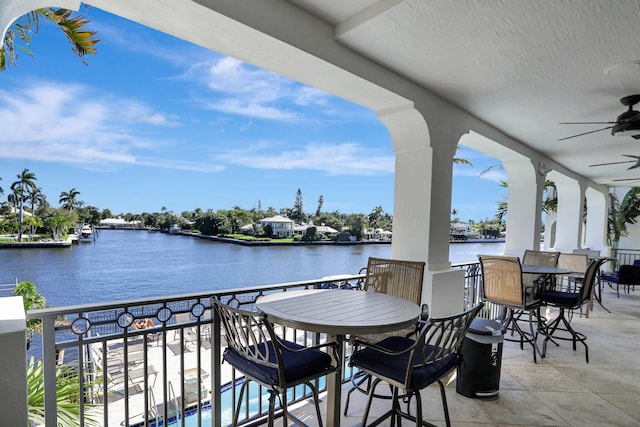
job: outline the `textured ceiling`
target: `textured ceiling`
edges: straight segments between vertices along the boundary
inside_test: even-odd
[[[640,0],[550,0],[542,1],[520,0],[386,0],[380,1],[358,0],[288,0],[333,26],[336,39],[351,49],[418,83],[506,133],[550,157],[572,170],[601,184],[620,185],[616,178],[640,177],[640,170],[627,171],[628,164],[594,167],[590,164],[628,160],[622,154],[640,155],[640,142],[630,137],[613,136],[607,130],[559,142],[560,138],[601,128],[606,125],[559,125],[567,121],[614,121],[626,108],[618,101],[622,97],[640,92],[640,46]]]

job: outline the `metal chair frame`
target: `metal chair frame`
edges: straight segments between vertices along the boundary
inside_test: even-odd
[[[325,348],[331,351],[333,360],[337,360],[337,343],[329,342],[307,347],[298,346],[279,337],[276,333],[266,314],[248,311],[231,307],[213,296],[212,305],[215,315],[219,317],[221,324],[226,336],[227,346],[222,360],[228,360],[228,352],[233,351],[236,356],[253,365],[266,369],[277,370],[277,380],[265,381],[232,365],[244,374],[245,380],[242,384],[233,417],[233,426],[238,426],[238,420],[244,394],[248,388],[249,380],[256,382],[266,388],[270,392],[267,424],[271,427],[276,417],[275,406],[276,396],[280,402],[281,412],[285,426],[288,418],[298,425],[307,425],[287,410],[287,389],[302,384],[308,386],[312,393],[318,419],[318,425],[322,427],[322,419],[319,406],[318,391],[311,381],[336,371],[336,366],[316,367],[312,374],[291,381],[287,380],[286,374],[287,370],[283,360],[283,352],[287,351],[299,355]]]
[[[362,425],[366,427],[372,401],[376,396],[375,389],[382,382],[388,383],[392,390],[392,408],[368,426],[375,426],[391,417],[391,425],[400,424],[402,418],[414,421],[417,426],[434,426],[423,419],[422,404],[420,390],[435,382],[439,383],[446,425],[451,425],[443,379],[456,369],[461,359],[460,351],[464,337],[471,323],[485,303],[481,303],[464,312],[449,316],[429,319],[421,323],[421,328],[417,331],[415,340],[405,339],[404,341],[411,345],[400,351],[394,351],[385,346],[385,343],[398,337],[391,337],[377,343],[372,343],[356,339],[354,343],[354,352],[349,363],[374,378],[369,390],[367,406],[363,415]],[[367,367],[367,363],[363,361],[364,352],[369,352],[369,359],[372,354],[375,358],[404,366],[404,378],[394,377]],[[417,380],[425,370],[429,371],[430,379],[426,385],[424,380]],[[416,412],[414,416],[409,409],[414,396],[416,404]],[[401,409],[400,401],[406,402],[406,410]]]
[[[585,354],[586,362],[589,363],[588,351],[588,347],[586,343],[587,338],[585,334],[577,331],[570,325],[572,311],[581,308],[585,303],[591,299],[592,291],[596,281],[597,273],[604,260],[592,260],[587,267],[581,289],[577,292],[549,291],[546,298],[544,289],[541,293],[540,297],[543,303],[550,306],[555,307],[559,310],[558,316],[540,329],[540,334],[546,336],[543,342],[542,357],[546,357],[547,342],[551,341],[558,346],[560,345],[554,340],[572,341],[574,351],[576,352],[577,342],[583,343],[585,350]],[[556,298],[560,294],[576,295],[577,297],[573,303],[562,303],[549,296],[553,294]],[[555,332],[563,332],[569,334],[559,335]],[[567,317],[567,311],[570,313]]]
[[[363,284],[363,291],[383,293],[403,298],[420,305],[421,301],[425,262],[418,261],[398,260],[370,257],[367,263],[366,274]],[[348,391],[343,414],[347,415],[352,393],[357,390],[368,396],[371,385],[371,377],[363,372],[357,372],[351,377],[352,388]],[[378,341],[390,335],[405,335],[413,333],[416,329],[407,329],[385,334],[380,334],[375,336],[369,335],[364,338],[368,341]],[[377,394],[373,397],[383,399],[391,399],[391,395]],[[428,307],[423,306],[423,321],[428,317]]]
[[[538,328],[542,322],[539,311],[540,301],[536,296],[541,285],[534,280],[529,284],[524,283],[521,264],[518,257],[496,256],[479,255],[482,273],[482,300],[498,305],[503,307],[502,316],[498,319],[507,330],[511,332],[511,337],[517,332],[519,339],[505,337],[505,340],[519,342],[522,350],[525,342],[532,346],[534,363],[537,363],[537,355],[539,351],[536,344]],[[528,312],[529,332],[525,332],[518,323],[520,316],[523,312]],[[537,326],[534,330],[533,319],[534,314],[536,319]]]

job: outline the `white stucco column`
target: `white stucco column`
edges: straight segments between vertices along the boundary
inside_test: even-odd
[[[599,191],[588,186],[585,192],[587,211],[586,229],[584,231],[584,242],[582,246],[591,249],[601,251],[601,255],[605,255],[609,252],[606,241],[607,229],[608,203],[608,193]]]
[[[572,250],[580,247],[580,239],[583,219],[584,195],[583,191],[579,182],[562,174],[553,171],[548,174],[548,179],[555,183],[558,197],[557,214],[555,241],[553,249],[560,252],[571,252]]]
[[[378,117],[387,127],[391,136],[396,158],[395,171],[394,216],[392,258],[425,261],[427,265],[423,286],[422,303],[428,304],[434,317],[459,312],[462,308],[464,298],[464,271],[450,268],[449,255],[449,229],[452,177],[452,159],[460,135],[453,136],[453,132],[428,128],[423,116],[414,108],[409,106],[401,108],[377,112]],[[441,142],[434,148],[430,146],[435,138]]]
[[[0,388],[3,392],[0,401],[1,424],[8,426],[28,426],[26,358],[26,319],[22,297],[16,296],[12,297],[0,298],[0,350],[0,364],[2,371],[0,378]]]
[[[459,312],[463,309],[465,276],[464,270],[451,268],[451,264],[449,259],[451,204],[453,177],[453,159],[458,143],[466,130],[453,129],[450,125],[442,126],[443,120],[434,120],[434,125],[430,127],[431,143],[433,150],[433,157],[431,175],[432,190],[431,199],[431,210],[429,220],[430,237],[429,241],[428,276],[427,280],[430,284],[431,290],[430,300],[431,312],[434,316],[443,316]]]
[[[531,160],[526,159],[516,160],[503,160],[503,165],[507,173],[509,188],[508,195],[506,240],[505,245],[505,255],[522,257],[526,249],[539,249],[540,241],[542,198],[544,183],[544,176],[538,173]]]
[[[386,126],[391,136],[395,157],[394,210],[392,253],[392,258],[410,260],[427,261],[429,234],[428,220],[431,208],[431,177],[430,172],[432,160],[432,150],[429,145],[429,134],[424,118],[411,106],[403,108],[377,112],[377,116]]]

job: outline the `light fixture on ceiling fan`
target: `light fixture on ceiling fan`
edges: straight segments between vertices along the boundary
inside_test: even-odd
[[[640,112],[633,110],[633,106],[640,102],[640,94],[637,94],[624,97],[620,99],[621,104],[628,106],[628,110],[619,115],[614,122],[562,122],[558,124],[603,124],[612,125],[599,129],[581,133],[567,137],[562,138],[557,141],[565,140],[606,130],[611,128],[611,134],[615,136],[630,136],[636,139],[640,139]]]
[[[640,167],[640,156],[630,155],[628,155],[624,154],[623,156],[632,158],[637,160],[614,162],[604,163],[589,165],[589,167],[594,167],[611,165],[620,164],[630,163],[634,163],[633,165],[626,169],[629,170],[634,169]]]

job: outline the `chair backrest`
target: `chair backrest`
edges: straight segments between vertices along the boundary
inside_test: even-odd
[[[575,254],[585,254],[587,255],[589,259],[595,259],[599,257],[601,252],[600,250],[582,249],[574,249],[573,252]]]
[[[242,310],[237,308],[233,308],[214,297],[212,301],[212,307],[219,318],[226,337],[227,345],[227,351],[232,350],[242,357],[255,363],[274,368],[279,368],[281,361],[281,355],[276,351],[277,345],[267,345],[270,341],[274,344],[278,342],[271,324],[267,319],[266,314]],[[270,354],[275,351],[275,355]]]
[[[444,317],[432,318],[428,319],[423,327],[420,331],[416,341],[419,345],[415,346],[410,355],[410,362],[405,381],[405,387],[410,390],[413,386],[411,383],[412,371],[428,365],[440,362],[445,360],[456,361],[453,365],[455,367],[459,358],[461,347],[467,331],[472,321],[485,304],[481,302],[480,303],[464,312]]]
[[[557,267],[566,269],[570,270],[574,272],[582,272],[586,271],[588,265],[589,259],[587,254],[565,253],[560,253],[558,259]]]
[[[579,307],[591,298],[597,277],[597,273],[601,266],[606,260],[597,260],[595,259],[590,261],[585,272],[582,286],[580,290],[580,296],[579,301],[575,308]]]
[[[554,267],[557,266],[559,256],[559,252],[549,251],[529,250],[525,250],[525,252],[522,260],[522,264],[533,265],[538,265]]]
[[[636,265],[621,265],[618,272],[618,279],[617,281],[618,285],[640,285],[640,266]]]
[[[525,297],[522,276],[522,270],[519,258],[515,257],[478,255],[482,272],[482,297],[483,301],[489,301],[500,305],[512,307],[524,307],[525,303]]]
[[[419,305],[421,302],[425,263],[417,261],[395,260],[371,257],[368,259],[367,270],[364,285],[364,290],[388,294],[406,299]]]

